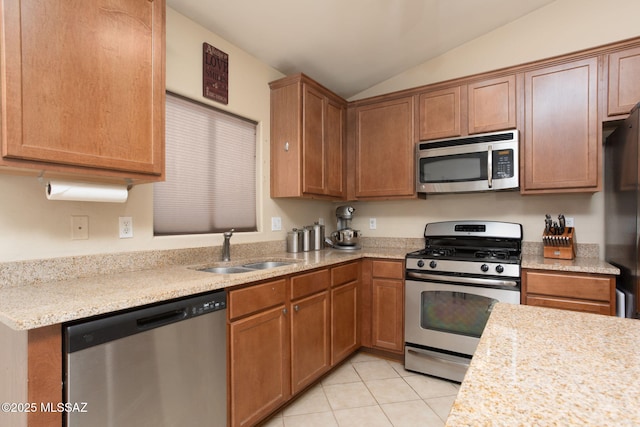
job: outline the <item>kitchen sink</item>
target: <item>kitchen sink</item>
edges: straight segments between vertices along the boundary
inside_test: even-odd
[[[247,268],[240,266],[233,266],[231,267],[213,267],[198,269],[198,271],[208,272],[212,273],[223,274],[233,274],[250,272],[256,270],[254,269]]]
[[[299,261],[261,261],[257,262],[253,262],[237,266],[217,266],[197,269],[199,271],[220,274],[232,274],[245,273],[258,270],[264,270],[289,265],[293,264]]]
[[[289,265],[296,263],[293,261],[266,261],[262,262],[258,262],[246,264],[242,265],[242,267],[253,269],[258,269],[258,270],[274,268]]]

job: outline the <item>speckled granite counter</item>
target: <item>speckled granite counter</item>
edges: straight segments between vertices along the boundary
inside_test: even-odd
[[[620,270],[612,265],[597,258],[576,258],[572,260],[550,259],[535,255],[523,255],[521,267],[528,269],[535,269],[559,271],[569,272],[592,273],[616,275],[620,275]]]
[[[640,320],[620,318],[529,306],[497,304],[491,315],[446,423],[448,427],[475,426],[640,426],[640,353],[637,348],[640,341]]]
[[[282,251],[270,252],[268,256],[236,257],[229,265],[237,265],[248,262],[266,260],[291,260],[296,262],[286,266],[237,274],[215,274],[199,271],[195,269],[213,265],[226,265],[219,262],[212,262],[187,265],[172,265],[127,272],[110,272],[106,269],[105,274],[51,281],[33,280],[27,284],[17,282],[0,287],[0,321],[15,330],[26,330],[162,301],[266,279],[367,257],[404,259],[407,248],[381,248],[373,247],[355,251],[325,250],[292,254]]]

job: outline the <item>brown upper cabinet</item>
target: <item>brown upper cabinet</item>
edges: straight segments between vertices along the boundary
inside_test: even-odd
[[[461,97],[461,86],[425,92],[418,95],[419,123],[419,140],[426,140],[460,136],[462,134],[461,117],[462,104]],[[464,100],[466,106],[466,95]]]
[[[516,128],[516,78],[513,74],[504,76],[477,81],[442,89],[428,90],[418,94],[418,112],[419,122],[417,139],[422,141]]]
[[[600,187],[600,179],[601,147],[599,143],[597,106],[598,62],[597,56],[524,72],[524,115],[523,158],[521,174],[521,193],[588,191],[598,191]]]
[[[344,163],[345,153],[344,137],[346,126],[346,101],[331,92],[303,74],[297,74],[270,83],[271,93],[271,197],[309,197],[339,200],[345,197]]]
[[[608,80],[607,91],[608,95],[607,114],[610,117],[620,115],[628,114],[633,106],[640,101],[640,46],[611,53],[607,55],[606,60],[608,64]]]
[[[3,59],[1,72],[3,84],[2,113],[4,117],[0,165],[12,168],[51,171],[64,175],[130,178],[135,182],[163,180],[164,168],[165,61],[165,1],[110,2],[108,8],[104,1],[78,2],[57,2],[54,8],[47,2],[3,2],[1,23]]]
[[[414,105],[412,96],[399,98],[355,106],[349,125],[353,127],[354,139],[354,165],[351,169],[355,174],[355,199],[366,199],[407,198],[415,196],[414,136]]]

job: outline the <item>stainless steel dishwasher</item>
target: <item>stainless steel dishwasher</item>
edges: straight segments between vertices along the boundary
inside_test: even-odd
[[[65,325],[65,365],[64,394],[68,407],[81,409],[66,413],[66,425],[70,427],[83,426],[151,427],[226,426],[226,295],[223,290],[211,293],[134,310],[80,323]]]

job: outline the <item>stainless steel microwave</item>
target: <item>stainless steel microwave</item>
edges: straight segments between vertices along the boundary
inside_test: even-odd
[[[475,135],[466,137],[445,139],[419,142],[416,147],[417,193],[444,193],[486,191],[512,189],[519,188],[519,135],[517,130],[510,130]]]

